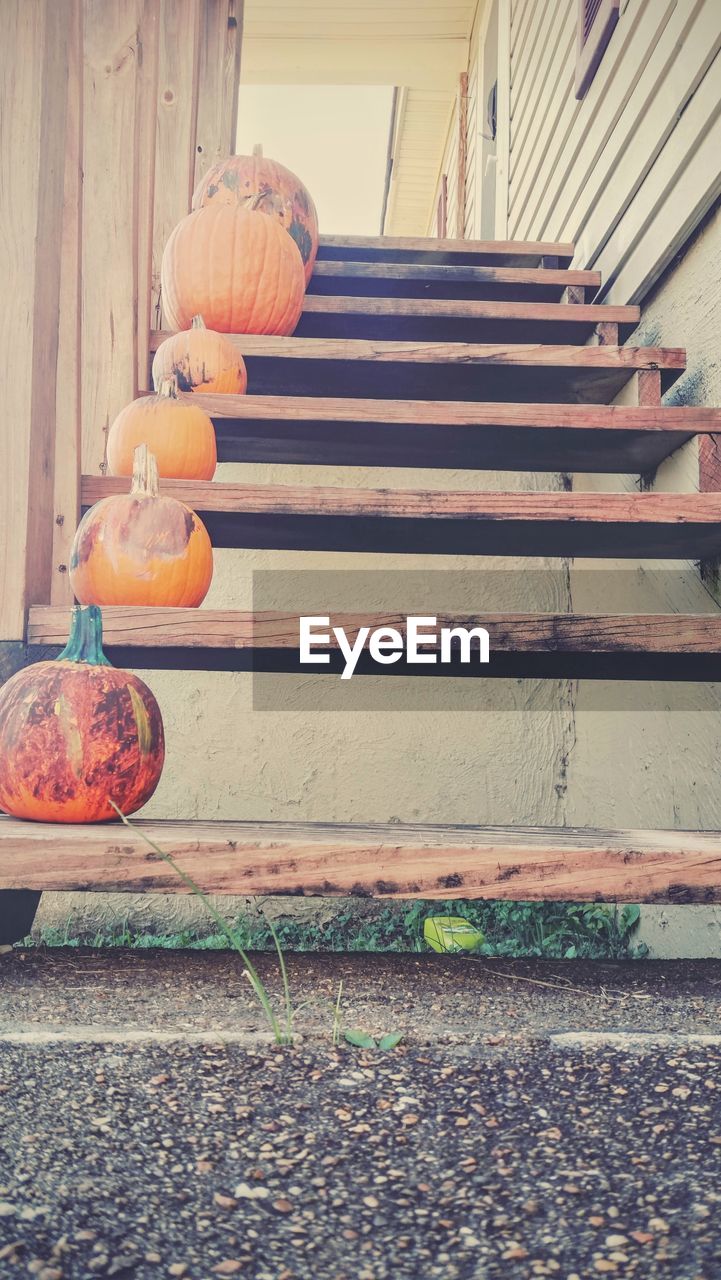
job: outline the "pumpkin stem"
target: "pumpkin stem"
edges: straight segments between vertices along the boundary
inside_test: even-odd
[[[255,157],[262,158],[263,156],[263,147],[261,143],[256,143],[253,147],[252,155]]]
[[[158,395],[168,398],[177,399],[178,393],[178,383],[175,374],[162,378],[159,386]]]
[[[191,323],[191,328],[194,330],[205,330],[206,327],[203,319],[202,315],[198,314],[198,315],[193,316]]]
[[[135,448],[133,456],[133,473],[131,489],[131,494],[137,494],[150,497],[157,497],[159,489],[158,482],[158,467],[155,455],[150,452],[146,443],[141,443]]]
[[[58,661],[69,661],[91,665],[112,666],[102,649],[102,617],[100,608],[94,604],[89,606],[74,606],[72,610],[69,638],[65,647],[58,656]]]

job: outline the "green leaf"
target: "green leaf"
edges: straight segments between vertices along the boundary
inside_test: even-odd
[[[360,1048],[377,1048],[376,1040],[366,1032],[359,1029],[352,1029],[344,1031],[344,1038],[350,1044]]]
[[[404,1032],[391,1032],[383,1036],[378,1043],[378,1048],[384,1051],[389,1051],[395,1048],[401,1042],[404,1037]]]
[[[567,949],[564,954],[564,958],[568,959],[572,959],[576,958],[577,953],[575,945],[570,945]]]
[[[629,931],[636,925],[640,917],[640,906],[635,904],[628,904],[622,909],[621,916],[621,922],[623,927]]]

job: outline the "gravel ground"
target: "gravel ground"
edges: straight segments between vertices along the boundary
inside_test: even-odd
[[[465,957],[306,953],[287,956],[293,998],[299,1009],[296,1025],[304,1033],[329,1037],[339,981],[343,981],[344,1024],[379,1032],[403,1030],[416,1042],[481,1040],[498,1031],[523,1038],[557,1031],[599,1029],[706,1033],[721,1031],[721,961],[600,963],[489,960],[478,962]],[[0,962],[0,1026],[78,1025],[192,1031],[232,1029],[252,1033],[265,1025],[238,958],[228,953],[65,950],[20,950]],[[253,958],[276,1001],[281,993],[275,957],[261,953]]]
[[[0,1276],[61,1280],[108,1276],[210,1280],[227,1274],[258,1280],[517,1280],[542,1276],[581,1280],[604,1275],[651,1280],[717,1280],[721,1275],[721,1044],[690,1042],[687,1034],[721,1031],[721,964],[605,965],[455,962],[443,957],[290,956],[291,976],[303,1035],[293,1048],[214,1043],[213,1033],[261,1026],[234,959],[218,954],[18,953],[0,963]],[[342,976],[347,995],[345,1025],[408,1032],[400,1047],[389,1053],[331,1046],[328,1001]],[[170,1043],[122,1043],[126,1030],[179,1035]],[[597,1035],[630,1030],[641,1032],[642,1051]],[[51,1036],[72,1027],[76,1043],[53,1043]],[[206,1030],[212,1039],[190,1044],[182,1036]],[[557,1033],[582,1033],[576,1048]],[[266,955],[258,961],[269,976],[275,969]]]

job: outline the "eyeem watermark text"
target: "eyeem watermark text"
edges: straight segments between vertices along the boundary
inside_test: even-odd
[[[301,664],[330,664],[330,656],[327,649],[335,643],[346,661],[340,678],[347,680],[353,676],[362,652],[367,647],[371,660],[382,665],[390,665],[404,658],[407,663],[420,665],[447,664],[454,660],[465,664],[490,662],[489,632],[483,627],[439,627],[435,616],[407,616],[404,630],[389,626],[371,627],[361,626],[348,635],[344,627],[331,626],[330,616],[300,616],[299,621],[299,654]]]

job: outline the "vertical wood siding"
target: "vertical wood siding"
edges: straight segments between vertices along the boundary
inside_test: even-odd
[[[574,98],[577,0],[548,0],[543,4],[514,0],[511,9],[511,107],[508,235],[518,239],[550,239],[576,242],[576,265],[597,266],[604,274],[604,291],[612,302],[639,301],[721,190],[720,166],[712,157],[721,153],[721,6],[717,0],[629,0],[584,100]]]

